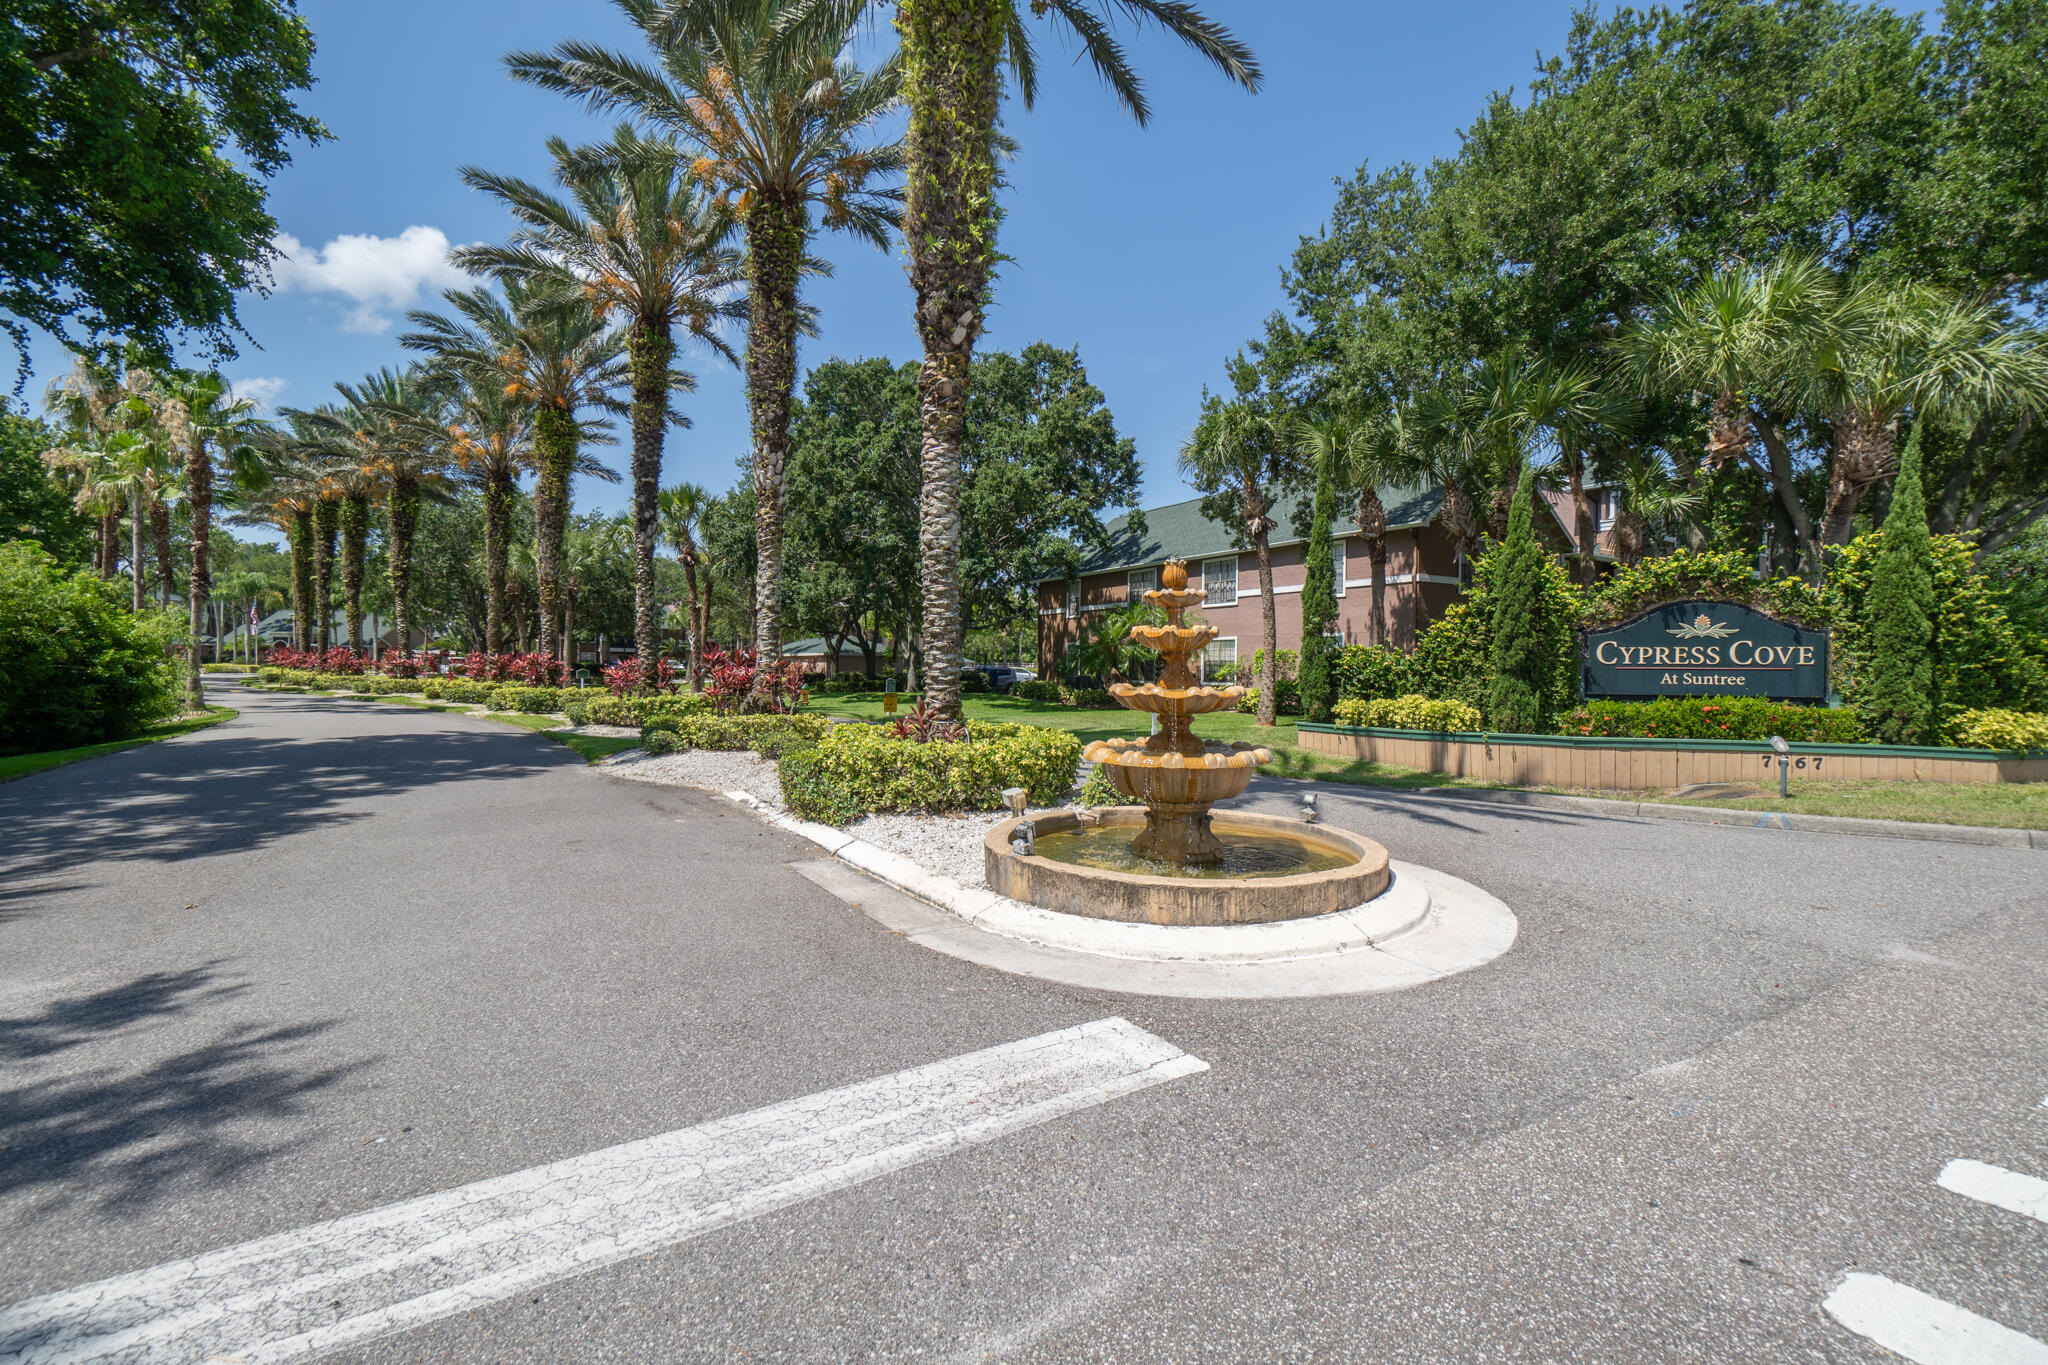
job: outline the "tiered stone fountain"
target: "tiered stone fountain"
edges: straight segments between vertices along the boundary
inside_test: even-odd
[[[1183,615],[1206,600],[1204,591],[1189,588],[1186,566],[1174,561],[1162,570],[1160,587],[1144,599],[1167,612],[1167,625],[1134,628],[1131,637],[1161,655],[1159,682],[1110,688],[1122,705],[1159,717],[1156,732],[1145,738],[1099,740],[1084,750],[1123,795],[1143,804],[1033,817],[1031,852],[1021,854],[1009,845],[1021,821],[1004,822],[991,832],[984,849],[990,888],[1012,899],[1076,915],[1170,925],[1233,925],[1318,916],[1362,905],[1388,888],[1388,852],[1374,840],[1292,819],[1244,813],[1214,814],[1213,805],[1240,796],[1269,751],[1253,744],[1204,741],[1191,730],[1192,718],[1236,705],[1243,688],[1199,686],[1190,663],[1217,634],[1213,626],[1185,624]]]

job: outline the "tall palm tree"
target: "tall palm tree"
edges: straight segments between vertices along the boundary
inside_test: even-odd
[[[486,588],[485,648],[490,655],[503,652],[508,621],[507,588],[513,507],[518,496],[517,478],[536,467],[531,441],[532,410],[505,395],[501,388],[464,381],[457,386],[447,429],[448,449],[453,464],[481,488],[484,507],[484,548]]]
[[[686,624],[688,672],[693,688],[701,682],[702,646],[707,633],[710,591],[709,572],[698,544],[702,522],[712,497],[700,484],[684,483],[661,490],[658,496],[659,523],[663,538],[674,548],[684,572],[688,597]],[[704,576],[700,592],[700,570]]]
[[[112,479],[111,453],[104,448],[106,440],[131,428],[137,415],[132,393],[124,386],[119,353],[111,350],[97,355],[75,355],[71,369],[51,382],[46,390],[45,409],[61,425],[64,444],[44,458],[47,464],[64,472],[73,491],[76,510],[95,518],[97,541],[96,568],[102,578],[111,579],[117,573],[120,553],[119,521],[124,503]]]
[[[249,494],[228,520],[236,525],[268,525],[285,534],[289,553],[288,599],[293,615],[292,645],[297,649],[310,649],[313,588],[312,546],[314,509],[322,495],[322,474],[317,465],[303,454],[308,443],[297,430],[307,415],[285,409],[286,427],[274,429],[264,437],[271,476],[259,491]]]
[[[736,226],[731,211],[698,186],[687,170],[687,159],[673,143],[644,141],[623,125],[606,146],[576,150],[557,137],[548,143],[557,181],[570,195],[566,201],[524,181],[465,167],[464,180],[502,200],[524,226],[507,245],[462,248],[452,257],[460,268],[543,286],[551,282],[583,293],[602,315],[615,310],[624,316],[631,387],[635,554],[635,631],[644,677],[653,677],[660,644],[654,569],[660,479],[666,427],[689,424],[673,407],[673,395],[694,389],[694,377],[675,367],[675,328],[731,357],[718,332],[718,320],[739,314],[739,256],[724,245]]]
[[[436,370],[459,375],[475,385],[493,384],[533,409],[533,444],[539,469],[534,493],[541,652],[554,651],[562,626],[560,569],[562,540],[569,511],[570,484],[583,444],[605,438],[606,425],[578,418],[587,407],[620,414],[626,410],[613,394],[627,381],[624,334],[610,328],[587,299],[563,300],[557,294],[532,290],[516,279],[507,279],[502,298],[485,288],[443,293],[454,316],[416,309],[407,316],[417,330],[400,336],[401,345],[428,353]]]
[[[186,683],[186,707],[194,712],[204,708],[203,677],[198,640],[206,630],[211,588],[211,531],[215,508],[217,478],[226,478],[234,488],[257,488],[269,477],[257,447],[266,429],[252,401],[237,397],[219,371],[172,370],[149,373],[141,393],[168,444],[182,459],[183,492],[190,522],[191,558],[188,580],[189,660]]]
[[[1262,637],[1257,724],[1273,726],[1277,715],[1277,629],[1269,537],[1273,523],[1270,484],[1278,478],[1285,448],[1285,428],[1243,401],[1227,403],[1213,396],[1205,396],[1203,416],[1180,452],[1179,466],[1188,481],[1206,494],[1236,502],[1236,516],[1257,557],[1262,617]],[[929,670],[929,681],[936,682],[939,676]]]
[[[354,654],[364,651],[362,593],[365,581],[371,509],[380,491],[380,472],[355,435],[357,428],[346,410],[334,405],[325,405],[308,413],[287,409],[288,428],[274,433],[267,446],[275,452],[298,462],[303,477],[315,479],[321,506],[331,506],[344,614],[344,644]],[[314,595],[326,609],[328,588],[319,584],[320,573],[316,563]],[[316,514],[315,537],[325,538]]]
[[[1633,453],[1606,472],[1620,499],[1614,526],[1615,555],[1625,566],[1639,563],[1649,548],[1653,536],[1674,528],[1677,522],[1696,513],[1706,500],[1703,493],[1676,478],[1661,452]]]
[[[900,148],[874,142],[873,127],[896,101],[900,71],[893,59],[869,73],[844,58],[858,24],[857,8],[832,21],[819,7],[789,0],[614,0],[619,9],[645,36],[658,67],[585,43],[564,43],[550,52],[516,52],[505,59],[514,77],[584,99],[592,108],[630,111],[699,150],[691,170],[735,211],[745,230],[749,312],[746,369],[753,440],[758,559],[756,578],[757,705],[773,699],[769,685],[780,657],[781,544],[798,330],[803,320],[797,296],[817,208],[827,229],[847,231],[883,247],[899,192],[877,185],[900,167]]]
[[[921,562],[928,705],[946,718],[957,718],[964,621],[960,573],[962,442],[973,351],[985,325],[990,275],[998,258],[996,194],[1001,65],[1006,59],[1027,110],[1036,97],[1036,57],[1026,17],[1046,17],[1069,32],[1130,115],[1142,126],[1151,115],[1143,89],[1106,17],[1120,14],[1139,26],[1155,22],[1248,90],[1257,90],[1262,76],[1250,49],[1181,0],[892,0],[909,115],[905,146],[907,190],[901,228],[915,300],[914,315],[924,353],[919,379],[922,437]],[[827,0],[808,6],[822,23],[842,21],[889,0]]]

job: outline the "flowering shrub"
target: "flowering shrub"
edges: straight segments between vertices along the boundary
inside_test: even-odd
[[[643,745],[651,754],[690,749],[751,750],[773,757],[789,749],[814,745],[825,737],[831,725],[824,717],[801,715],[751,714],[703,711],[695,714],[660,715],[648,721],[641,732]]]
[[[753,691],[757,675],[756,652],[750,647],[729,651],[711,644],[702,656],[703,691],[716,709],[738,711]],[[765,709],[772,713],[783,713],[802,706],[808,699],[802,665],[784,659],[768,691],[769,703]]]
[[[567,664],[543,653],[520,654],[516,653],[489,654],[474,651],[465,656],[462,672],[471,680],[498,683],[514,683],[532,686],[562,686],[567,680]]]
[[[1761,740],[1777,735],[1794,742],[1856,743],[1866,738],[1860,721],[1851,709],[1788,705],[1757,697],[1724,696],[1720,697],[1666,697],[1644,702],[1594,700],[1560,716],[1558,728],[1561,734],[1674,739]]]
[[[2048,715],[1995,708],[1962,711],[1951,724],[1950,733],[1954,743],[1964,747],[2003,750],[2048,750]]]
[[[963,741],[928,742],[899,738],[882,726],[838,725],[814,746],[792,750],[780,757],[779,774],[785,803],[801,818],[841,824],[873,812],[903,811],[997,810],[1004,787],[1023,786],[1033,804],[1047,807],[1064,799],[1072,784],[1082,745],[1070,732],[1023,725],[972,722]]]
[[[1417,693],[1394,698],[1354,698],[1340,701],[1334,709],[1336,723],[1349,726],[1440,732],[1474,732],[1480,727],[1481,714],[1477,707],[1463,701],[1432,699]]]
[[[647,690],[648,686],[641,660],[636,656],[622,661],[603,670],[604,681],[614,697],[622,697],[627,694]],[[652,690],[669,693],[676,687],[675,668],[672,661],[664,657],[657,660]]]

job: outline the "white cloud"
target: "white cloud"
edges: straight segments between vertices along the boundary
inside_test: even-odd
[[[343,233],[321,247],[309,247],[290,234],[279,234],[274,244],[279,254],[271,275],[278,292],[295,291],[341,295],[354,303],[344,319],[343,330],[377,334],[391,327],[390,313],[413,303],[423,291],[466,285],[470,278],[448,262],[449,240],[439,228],[414,224],[393,237]]]
[[[230,381],[230,390],[236,398],[251,400],[260,412],[268,412],[277,398],[290,387],[290,381],[280,377],[253,376]]]

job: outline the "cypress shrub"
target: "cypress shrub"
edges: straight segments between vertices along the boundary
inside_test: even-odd
[[[1545,655],[1543,567],[1546,556],[1533,532],[1534,471],[1525,466],[1519,479],[1502,548],[1494,567],[1494,590],[1487,713],[1490,725],[1496,730],[1533,734],[1548,728],[1544,691],[1549,672]]]
[[[1334,562],[1331,527],[1335,495],[1329,459],[1319,461],[1312,507],[1311,529],[1305,556],[1305,579],[1302,591],[1302,641],[1298,683],[1301,706],[1309,721],[1326,723],[1330,719],[1334,690],[1331,665],[1332,648],[1327,636],[1335,622]]]
[[[1856,704],[1867,729],[1878,741],[1899,744],[1928,744],[1936,741],[1933,648],[1935,607],[1931,547],[1921,480],[1919,431],[1916,425],[1904,451],[1884,526],[1883,547],[1873,571],[1867,609],[1870,626],[1870,649]]]

